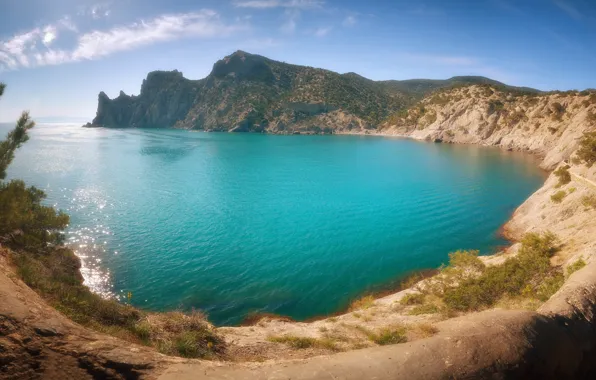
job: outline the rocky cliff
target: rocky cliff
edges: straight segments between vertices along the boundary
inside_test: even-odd
[[[509,88],[502,83],[481,77],[459,77],[443,80],[372,81],[354,73],[340,74],[326,70],[283,63],[260,56],[239,51],[215,63],[209,77],[196,81],[185,79],[180,72],[151,72],[143,83],[140,94],[136,96],[129,96],[122,93],[112,101],[102,92],[99,96],[97,116],[88,126],[115,127],[170,127],[216,131],[286,133],[302,132],[309,133],[355,132],[373,130],[391,115],[415,102],[430,91],[456,84],[484,83]],[[537,90],[526,89],[531,93]]]
[[[393,115],[376,132],[384,134],[406,135],[416,139],[455,143],[491,145],[510,150],[527,151],[543,158],[542,167],[546,169],[552,169],[563,160],[567,160],[577,148],[579,139],[583,133],[596,128],[596,92],[590,91],[541,94],[531,94],[520,92],[499,90],[491,86],[474,85],[435,92],[408,109]]]
[[[99,93],[97,115],[92,124],[98,126],[121,127],[157,127],[173,125],[180,120],[184,119],[192,105],[198,91],[202,84],[202,81],[192,81],[185,78],[177,71],[170,72],[156,71],[149,74],[142,84],[140,94],[136,96],[128,96],[121,91],[118,97],[112,100],[103,92]]]

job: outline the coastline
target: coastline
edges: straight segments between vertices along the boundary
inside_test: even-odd
[[[414,125],[406,136],[398,132],[404,127],[386,126],[379,135],[423,141],[493,146],[501,149],[527,152],[541,158],[540,167],[549,172],[544,184],[521,204],[502,227],[503,234],[512,240],[513,244],[499,253],[481,258],[483,265],[491,267],[522,254],[519,241],[527,233],[553,232],[558,238],[556,252],[549,256],[549,269],[557,269],[563,282],[545,300],[530,303],[511,297],[483,307],[453,314],[437,310],[416,312],[417,305],[401,301],[422,292],[424,283],[375,299],[363,298],[346,313],[311,322],[295,322],[265,317],[252,326],[216,328],[227,344],[231,361],[209,361],[160,355],[151,349],[83,328],[67,319],[23,283],[0,257],[0,313],[23,331],[44,335],[44,344],[60,354],[60,361],[83,357],[88,368],[122,371],[136,376],[162,380],[208,378],[340,378],[344,379],[449,378],[517,377],[522,378],[591,378],[596,371],[596,262],[596,169],[570,159],[576,152],[580,135],[589,128],[587,107],[581,108],[582,96],[545,95],[527,108],[527,117],[519,124],[498,125],[501,115],[486,114],[486,104],[465,97],[450,105],[433,105],[434,110],[444,106],[441,118],[421,129]],[[548,107],[555,101],[563,103],[569,111],[560,118],[552,117]],[[570,162],[570,181],[563,183],[552,170]],[[393,340],[386,346],[378,337],[385,332],[400,333],[398,341]]]

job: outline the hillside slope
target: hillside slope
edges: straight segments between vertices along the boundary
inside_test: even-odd
[[[288,133],[327,133],[372,130],[394,113],[414,103],[430,91],[454,85],[487,83],[505,88],[510,88],[499,82],[481,77],[458,77],[442,80],[373,81],[354,73],[340,74],[327,70],[278,62],[258,55],[238,51],[214,64],[211,74],[202,80],[188,80],[178,71],[168,72],[158,71],[150,73],[144,81],[139,96],[129,96],[121,92],[119,96],[111,101],[104,92],[99,94],[97,116],[88,126],[113,127],[172,127],[213,131]]]
[[[567,160],[577,148],[579,139],[583,133],[596,128],[596,92],[589,91],[541,94],[531,94],[501,91],[489,86],[474,85],[436,92],[426,97],[415,105],[390,117],[377,131],[382,134],[405,135],[417,139],[447,142],[498,146],[509,150],[528,151],[543,158],[542,168],[552,169],[563,160]]]

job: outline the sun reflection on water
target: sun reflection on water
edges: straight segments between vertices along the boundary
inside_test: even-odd
[[[81,261],[81,273],[84,279],[84,285],[88,286],[92,291],[106,298],[115,298],[116,296],[113,291],[110,271],[102,266],[102,257],[108,253],[106,246],[106,242],[98,242],[96,236],[103,234],[110,235],[103,227],[88,228],[84,227],[77,230],[69,230],[68,244]]]
[[[84,279],[84,284],[94,292],[105,298],[120,298],[114,293],[110,270],[101,262],[111,254],[118,254],[109,249],[108,243],[113,234],[107,225],[109,208],[113,208],[113,204],[107,201],[100,190],[93,188],[80,188],[73,191],[68,203],[67,212],[72,215],[82,215],[84,220],[75,220],[68,230],[68,244],[81,261],[81,273]],[[61,189],[65,196],[69,193],[68,189]],[[94,227],[83,227],[88,226],[91,221]]]

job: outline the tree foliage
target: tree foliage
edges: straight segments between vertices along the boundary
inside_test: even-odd
[[[6,179],[6,170],[14,158],[14,152],[24,143],[29,139],[27,131],[34,127],[34,123],[30,118],[28,112],[23,112],[17,123],[16,128],[9,133],[4,141],[0,142],[0,180]]]
[[[46,196],[44,192],[34,187],[27,187],[23,181],[17,180],[5,182],[7,168],[13,160],[15,151],[29,139],[27,131],[34,127],[34,123],[30,118],[28,112],[23,112],[15,127],[0,144],[0,216],[0,243],[8,245],[14,248],[21,248],[35,250],[44,249],[50,246],[54,246],[62,243],[64,238],[62,232],[68,224],[70,218],[65,214],[55,210],[51,207],[42,205],[42,201]],[[4,93],[5,85],[0,83],[0,95]]]

